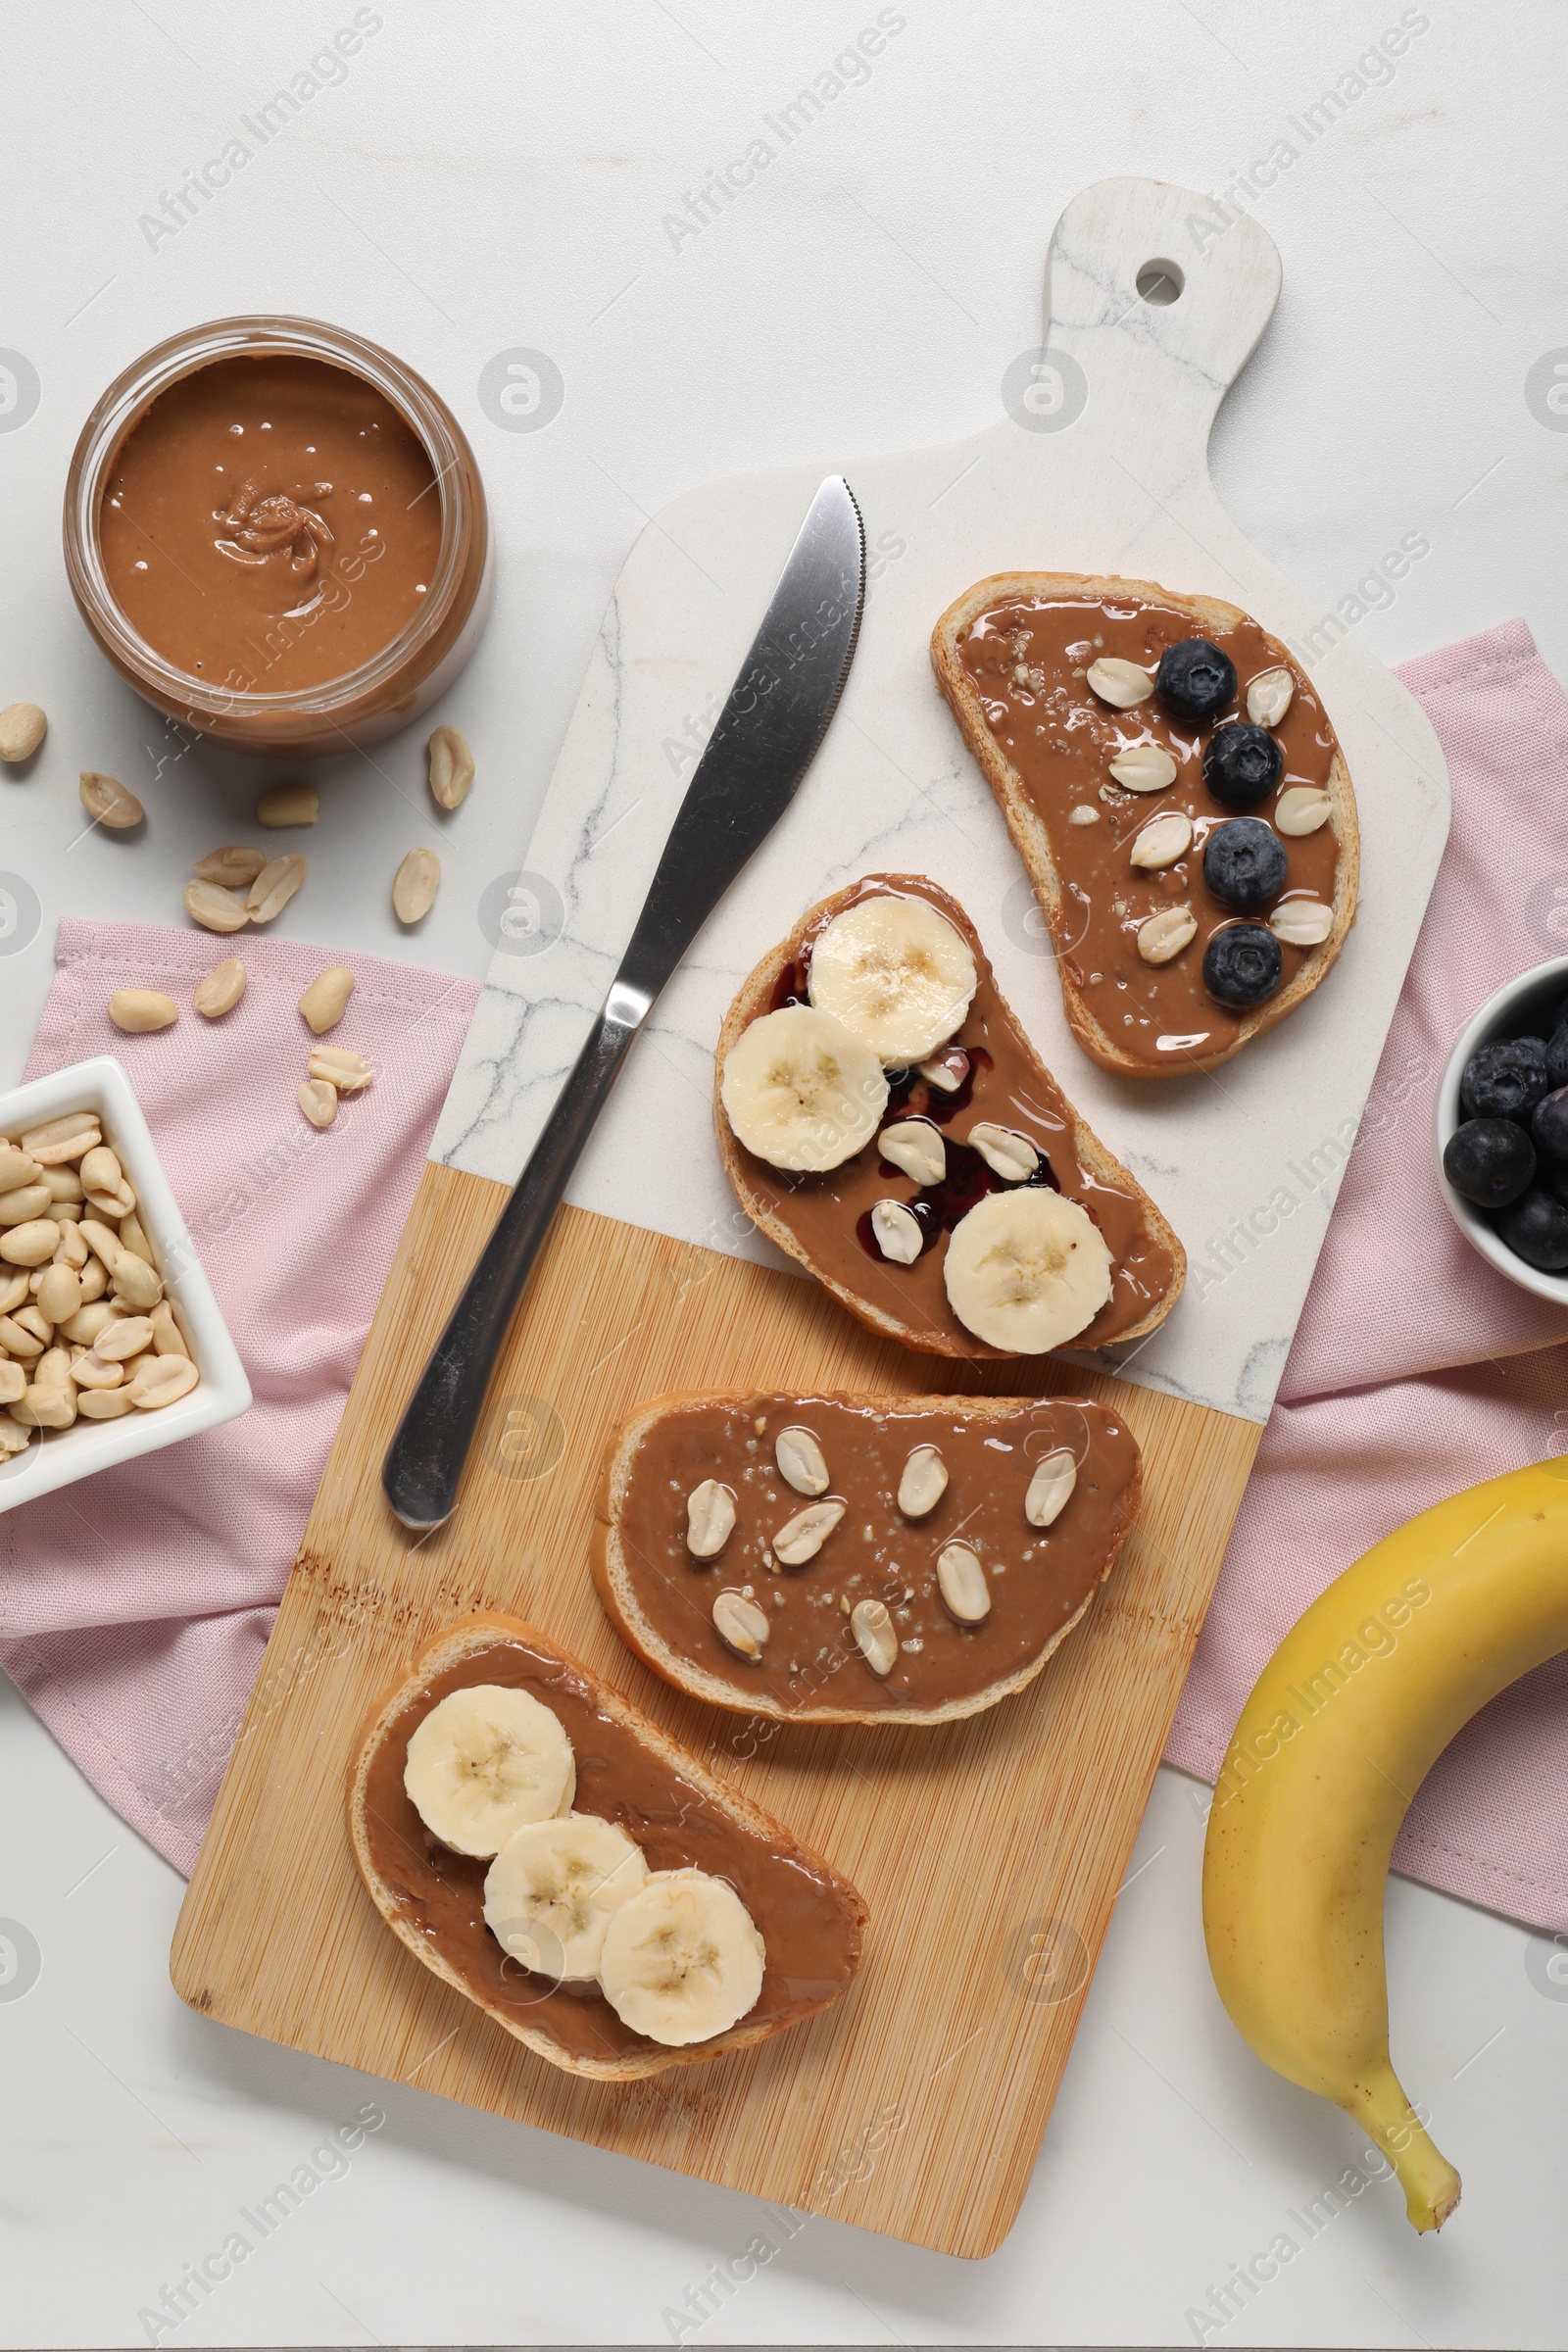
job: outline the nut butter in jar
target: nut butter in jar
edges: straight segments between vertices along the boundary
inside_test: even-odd
[[[255,317],[221,320],[172,337],[136,361],[104,394],[84,425],[71,466],[64,514],[65,562],[75,601],[100,648],[129,685],[175,720],[235,749],[299,759],[366,746],[412,721],[443,693],[473,651],[490,600],[491,547],[485,497],[470,447],[450,409],[418,375],[373,342],[310,319]]]

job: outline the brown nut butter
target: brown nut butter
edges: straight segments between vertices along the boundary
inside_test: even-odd
[[[523,1689],[557,1714],[573,1745],[577,1774],[574,1810],[610,1819],[637,1842],[653,1871],[695,1867],[730,1882],[763,1937],[766,1964],[760,1998],[735,2032],[790,2025],[826,2005],[845,1989],[858,1965],[862,1909],[853,1887],[794,1841],[748,1834],[705,1792],[603,1705],[591,1677],[518,1632],[508,1632],[420,1686],[388,1727],[368,1767],[365,1813],[372,1862],[408,1921],[482,2001],[552,2036],[573,2059],[602,2060],[664,2048],[624,2026],[597,1986],[567,1988],[528,1970],[504,1950],[483,1920],[483,1886],[490,1863],[452,1852],[428,1832],[403,1788],[407,1745],[417,1725],[450,1692],[478,1683]]]
[[[915,1070],[897,1074],[881,1125],[911,1117],[929,1118],[943,1132],[948,1173],[942,1185],[926,1188],[880,1156],[874,1141],[832,1171],[805,1175],[775,1168],[732,1139],[753,1194],[797,1239],[809,1260],[886,1312],[932,1335],[932,1351],[1010,1361],[960,1325],[948,1300],[942,1268],[948,1236],[964,1212],[1003,1182],[963,1139],[975,1122],[991,1122],[1026,1135],[1044,1157],[1038,1179],[1078,1203],[1101,1230],[1113,1260],[1111,1297],[1071,1344],[1076,1349],[1103,1347],[1135,1328],[1169,1292],[1178,1271],[1175,1256],[1148,1218],[1146,1199],[1132,1179],[1099,1175],[1079,1154],[1069,1102],[1034,1053],[999,989],[973,926],[952,896],[922,876],[873,876],[815,909],[779,976],[768,1010],[808,1001],[812,938],[846,906],[863,897],[887,894],[923,896],[962,934],[974,956],[979,982],[964,1023],[934,1059],[960,1053],[966,1065],[958,1089],[948,1093]],[[909,1206],[925,1232],[921,1255],[908,1265],[884,1258],[871,1233],[870,1211],[884,1198]],[[715,1115],[729,1133],[721,1102]]]
[[[1211,628],[1176,608],[1127,598],[1006,601],[975,617],[961,646],[961,663],[982,701],[988,726],[1014,768],[1045,830],[1064,894],[1054,945],[1064,969],[1115,1048],[1152,1071],[1167,1073],[1233,1044],[1241,1021],[1260,1007],[1223,1005],[1203,986],[1204,950],[1215,929],[1240,920],[1266,925],[1273,909],[1289,898],[1334,900],[1340,853],[1332,819],[1313,834],[1281,838],[1290,859],[1284,887],[1268,904],[1243,913],[1214,898],[1202,875],[1203,845],[1216,827],[1242,814],[1271,822],[1281,794],[1297,787],[1326,788],[1338,748],[1333,728],[1305,674],[1250,617],[1230,628]],[[1223,650],[1237,669],[1237,700],[1200,729],[1170,717],[1154,697],[1120,710],[1101,701],[1085,680],[1088,667],[1102,657],[1120,658],[1152,669],[1167,647],[1198,636]],[[1203,782],[1202,754],[1216,726],[1247,716],[1247,687],[1260,672],[1287,667],[1295,683],[1290,709],[1272,732],[1284,753],[1284,773],[1267,799],[1243,810],[1217,801]],[[1190,816],[1195,834],[1190,852],[1159,873],[1133,868],[1129,856],[1135,836],[1156,816],[1177,810]],[[1131,792],[1108,776],[1109,760],[1139,744],[1157,744],[1176,761],[1176,779],[1163,791]],[[1152,966],[1138,955],[1137,934],[1152,915],[1180,905],[1192,908],[1198,934],[1170,962]],[[1288,987],[1309,951],[1282,943],[1282,990]],[[1073,825],[1069,814],[1082,806],[1098,810],[1097,822]]]
[[[313,357],[269,354],[219,361],[176,381],[154,400],[121,445],[103,491],[100,531],[106,580],[128,621],[154,650],[180,670],[235,688],[306,689],[342,676],[383,650],[418,612],[440,553],[441,517],[429,454],[384,394],[364,378]]]
[[[890,1398],[760,1393],[690,1397],[654,1416],[636,1447],[617,1523],[624,1561],[643,1614],[675,1659],[727,1682],[734,1695],[714,1701],[748,1712],[807,1720],[942,1706],[979,1694],[1035,1663],[1079,1614],[1109,1568],[1136,1510],[1140,1485],[1139,1450],[1122,1418],[1092,1399]],[[975,1550],[990,1591],[991,1612],[977,1625],[956,1623],[940,1594],[935,1564],[944,1546],[957,1540]],[[686,1496],[709,1478],[735,1495],[736,1525],[717,1558],[696,1559],[686,1545]],[[781,1566],[770,1548],[773,1534],[815,1498],[849,1506],[814,1557],[796,1570]],[[746,1592],[765,1614],[769,1631],[759,1661],[739,1659],[713,1629],[712,1604],[723,1590]],[[779,1474],[774,1445],[785,1428],[809,1430],[821,1448],[830,1483],[821,1498],[801,1494]],[[1073,1491],[1052,1527],[1035,1528],[1025,1516],[1025,1495],[1038,1463],[1061,1449],[1078,1465]],[[868,1597],[885,1603],[901,1645],[891,1672],[881,1679],[860,1655],[845,1608]],[[942,1453],[949,1483],[933,1510],[916,1520],[903,1514],[896,1499],[910,1452],[928,1445]],[[603,1555],[603,1501],[595,1545]]]
[[[130,685],[179,724],[242,750],[298,758],[362,748],[413,720],[447,688],[473,651],[487,610],[493,563],[485,498],[471,451],[449,408],[416,372],[367,339],[308,318],[226,319],[180,333],[134,362],[98,401],[77,441],[65,499],[65,556],[74,597],[101,650]]]

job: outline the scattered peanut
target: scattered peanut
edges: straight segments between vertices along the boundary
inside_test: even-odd
[[[229,957],[220,962],[198,983],[193,999],[194,1008],[209,1020],[217,1020],[233,1008],[244,993],[247,977],[244,965],[237,957]]]
[[[949,1483],[949,1471],[940,1450],[932,1445],[923,1445],[914,1448],[908,1456],[902,1474],[897,1495],[898,1508],[906,1518],[917,1519],[927,1516],[940,1500]]]
[[[440,861],[435,853],[427,848],[417,848],[409,852],[400,864],[393,882],[392,901],[395,913],[401,922],[411,926],[422,920],[433,905],[440,880]]]
[[[79,795],[82,807],[93,820],[115,830],[130,829],[144,822],[145,810],[139,800],[115,778],[95,771],[79,771]]]
[[[294,781],[268,788],[259,798],[256,808],[256,819],[264,828],[276,829],[315,825],[318,815],[318,797],[315,788],[307,783]]]
[[[262,924],[272,921],[305,882],[308,862],[302,854],[289,853],[272,859],[264,867],[251,886],[246,904],[250,919]]]
[[[194,868],[195,878],[227,887],[246,889],[258,877],[267,862],[266,854],[262,850],[242,845],[227,845],[198,860]]]
[[[183,895],[183,903],[188,913],[198,925],[216,933],[228,934],[244,928],[251,919],[248,903],[229,888],[198,877],[187,885]]]
[[[340,1095],[357,1093],[371,1082],[375,1072],[360,1055],[347,1049],[319,1046],[312,1049],[309,1059],[309,1076],[331,1083]]]
[[[335,1118],[338,1104],[337,1090],[329,1081],[307,1080],[298,1088],[296,1099],[300,1109],[311,1125],[318,1130],[327,1129]]]
[[[438,805],[449,810],[456,809],[466,796],[474,777],[474,761],[470,748],[461,731],[451,725],[442,725],[434,730],[427,743],[429,788]]]
[[[298,1009],[313,1031],[319,1035],[335,1026],[342,1018],[355,986],[355,975],[348,966],[334,966],[323,970],[309,986],[299,1001]]]
[[[166,1028],[177,1020],[177,1007],[172,999],[160,992],[144,989],[130,989],[117,992],[110,1000],[107,1007],[109,1017],[116,1027],[125,1033],[150,1033]]]
[[[47,727],[46,714],[38,705],[24,702],[11,705],[0,712],[0,760],[8,763],[17,763],[29,759],[42,743]]]
[[[801,1566],[815,1556],[845,1514],[847,1505],[843,1500],[812,1503],[789,1520],[772,1538],[772,1548],[778,1560],[787,1567]]]

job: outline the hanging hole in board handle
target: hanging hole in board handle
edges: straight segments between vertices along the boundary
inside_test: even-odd
[[[1138,270],[1135,282],[1139,297],[1152,307],[1164,307],[1176,302],[1184,292],[1185,278],[1182,269],[1172,261],[1162,258],[1152,258],[1145,263]]]

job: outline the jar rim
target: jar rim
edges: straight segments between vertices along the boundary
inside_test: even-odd
[[[468,518],[461,492],[466,445],[445,404],[417,372],[370,339],[311,318],[261,314],[231,317],[181,330],[140,355],[107,387],[80,429],[68,476],[64,517],[65,559],[73,592],[113,657],[161,695],[182,703],[194,716],[214,718],[293,714],[328,723],[362,705],[440,632],[464,584]],[[434,473],[441,510],[441,540],[427,594],[417,610],[384,648],[353,669],[311,690],[216,687],[168,661],[133,628],[108,585],[99,526],[105,478],[125,438],[159,395],[201,368],[225,358],[262,356],[270,352],[316,359],[363,377],[392,403],[425,450]]]

